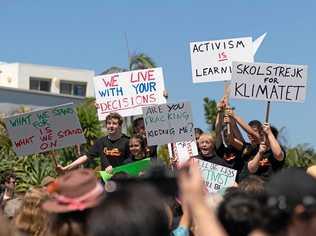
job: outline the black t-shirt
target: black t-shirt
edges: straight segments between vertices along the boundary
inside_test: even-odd
[[[214,154],[211,156],[205,156],[201,154],[198,155],[193,157],[204,161],[205,161],[216,164],[221,165],[226,167],[230,167],[228,166],[227,166],[226,162],[220,157],[218,155]]]
[[[265,180],[268,180],[271,175],[283,168],[285,161],[286,154],[284,149],[285,148],[281,147],[284,157],[282,161],[278,161],[277,158],[276,160],[271,149],[267,150],[264,154],[263,152],[263,158],[259,162],[258,170],[256,171],[255,175],[257,175],[261,177]]]
[[[249,176],[248,163],[250,160],[254,158],[254,157],[257,153],[259,149],[259,145],[253,145],[249,143],[244,142],[243,144],[243,148],[241,158],[242,159],[244,163],[243,167],[238,176],[238,182],[242,181],[244,179]]]
[[[244,167],[245,163],[245,161],[242,156],[243,150],[244,148],[240,151],[235,148],[230,146],[226,147],[225,148],[224,144],[220,144],[222,145],[217,149],[216,150],[217,155],[222,158],[225,162],[225,166],[233,169],[237,170],[237,175],[236,179],[238,182],[239,176]]]
[[[101,158],[101,169],[103,170],[108,166],[110,165],[114,167],[119,166],[126,163],[130,161],[129,143],[129,139],[130,138],[123,134],[120,138],[116,140],[112,140],[107,136],[98,139],[96,142],[90,149],[86,154],[87,154],[88,158],[92,158],[99,157]]]

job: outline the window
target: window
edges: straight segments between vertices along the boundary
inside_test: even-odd
[[[49,79],[33,77],[30,77],[30,89],[32,90],[36,90],[50,92],[51,88],[51,80]]]
[[[60,84],[60,92],[61,94],[65,94],[79,96],[86,96],[86,83],[81,83],[69,81],[61,81]]]

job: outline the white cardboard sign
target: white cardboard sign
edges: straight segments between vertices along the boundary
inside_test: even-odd
[[[171,158],[175,158],[178,160],[176,164],[177,167],[181,167],[184,163],[192,157],[198,155],[198,150],[197,145],[195,141],[181,141],[183,142],[169,143],[168,145],[168,149],[169,157]]]
[[[12,142],[13,149],[17,155],[27,155],[49,151],[77,144],[81,144],[86,142],[84,135],[73,104],[66,104],[49,108],[21,114],[9,117],[4,119],[9,136]]]
[[[237,170],[236,170],[216,164],[194,158],[193,160],[198,162],[204,182],[208,190],[208,192],[217,192],[224,188],[230,187],[234,185],[237,173]]]
[[[268,63],[257,63],[233,62],[233,71],[230,89],[231,91],[231,98],[258,100],[272,101],[289,102],[304,102],[306,93],[307,85],[308,67],[304,65],[272,64]]]
[[[191,104],[188,102],[181,102],[177,103],[172,103],[164,104],[153,106],[143,108],[143,114],[146,132],[147,142],[149,146],[156,145],[160,145],[169,143],[173,143],[181,141],[194,141],[195,139],[194,128],[191,109]]]
[[[105,75],[95,77],[94,80],[96,103],[99,120],[105,120],[106,116],[111,112],[116,112],[123,116],[142,115],[142,106],[146,106],[166,103],[166,98],[162,95],[165,89],[164,84],[162,68],[150,68],[152,69],[138,70]]]
[[[219,81],[226,81],[231,79],[232,67],[232,61],[237,61],[254,62],[254,56],[256,52],[263,40],[266,34],[264,34],[255,41],[253,42],[251,37],[237,38],[218,40],[198,42],[191,42],[190,45],[191,62],[193,83],[197,83]]]

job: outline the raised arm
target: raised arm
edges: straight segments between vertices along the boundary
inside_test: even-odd
[[[280,145],[278,141],[272,132],[271,128],[269,123],[264,123],[263,126],[263,131],[267,137],[272,153],[276,160],[281,161],[284,159],[284,154]]]
[[[253,174],[257,172],[259,165],[260,160],[263,158],[263,154],[267,149],[267,145],[263,143],[261,143],[259,147],[259,149],[257,153],[253,159],[248,162],[248,169],[249,173]]]
[[[229,113],[229,114],[237,123],[238,124],[239,124],[242,129],[250,135],[254,137],[258,143],[259,141],[260,143],[261,139],[260,134],[259,134],[252,129],[251,126],[250,126],[239,116],[232,110]]]

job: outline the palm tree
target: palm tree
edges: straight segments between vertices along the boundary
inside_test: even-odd
[[[102,75],[114,73],[126,72],[127,71],[136,70],[152,68],[156,67],[156,65],[152,58],[151,58],[143,53],[138,53],[140,54],[135,54],[129,57],[129,62],[128,69],[119,67],[117,66],[113,66],[107,69],[100,74]]]
[[[209,126],[209,131],[214,131],[215,127],[216,118],[217,114],[217,104],[215,100],[213,99],[211,100],[207,97],[206,97],[203,99],[204,103],[204,114],[206,121],[206,122]]]
[[[307,144],[299,144],[293,148],[289,148],[287,151],[286,162],[286,166],[293,167],[300,167],[307,168],[308,166],[316,164],[316,154],[314,149],[312,148]]]

